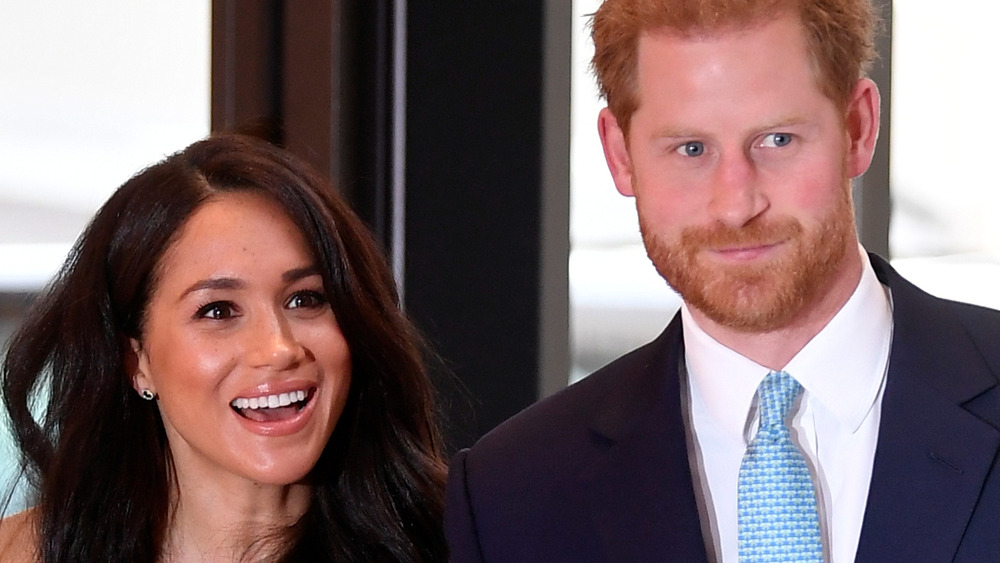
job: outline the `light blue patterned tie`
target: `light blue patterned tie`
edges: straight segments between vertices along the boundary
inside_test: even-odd
[[[786,372],[770,372],[758,387],[760,419],[757,435],[749,445],[742,461],[739,474],[738,503],[739,559],[740,563],[759,562],[823,562],[822,547],[815,493],[806,461],[791,439],[790,432],[785,422],[802,386]]]

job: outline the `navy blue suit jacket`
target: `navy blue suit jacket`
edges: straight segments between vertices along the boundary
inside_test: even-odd
[[[453,458],[448,486],[446,527],[454,562],[706,561],[707,557],[688,458],[679,371],[683,346],[679,315],[655,341],[626,355],[578,383],[520,413]],[[999,312],[931,297],[903,279],[881,259],[872,256],[876,274],[892,290],[894,330],[872,477],[856,561],[1000,561],[1000,319]]]

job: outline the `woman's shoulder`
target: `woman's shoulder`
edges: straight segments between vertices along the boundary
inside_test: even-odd
[[[37,551],[38,543],[38,521],[39,513],[37,508],[31,508],[0,520],[0,561],[7,563],[33,563],[38,561]]]

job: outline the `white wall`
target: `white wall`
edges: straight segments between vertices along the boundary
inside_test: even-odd
[[[206,135],[209,130],[210,0],[87,0],[3,0],[0,4],[0,144],[0,293],[36,291],[49,279],[90,217],[111,192],[138,170]],[[5,423],[0,416],[0,493],[5,493],[17,464]],[[0,350],[17,322],[9,312],[0,311]],[[18,490],[8,511],[20,510],[27,504],[24,488]]]
[[[175,0],[168,2],[148,0],[3,0],[0,9],[0,131],[0,291],[34,290],[48,278],[91,215],[116,187],[141,168],[207,134],[209,128],[210,0]]]

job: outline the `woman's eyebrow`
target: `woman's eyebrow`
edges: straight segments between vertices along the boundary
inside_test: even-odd
[[[287,283],[297,281],[304,278],[315,275],[321,275],[318,267],[314,265],[293,269],[286,272],[282,275],[282,280]]]
[[[218,277],[198,281],[186,289],[181,295],[182,298],[193,292],[210,289],[217,290],[225,290],[242,289],[246,287],[246,283],[239,279],[230,277]]]

